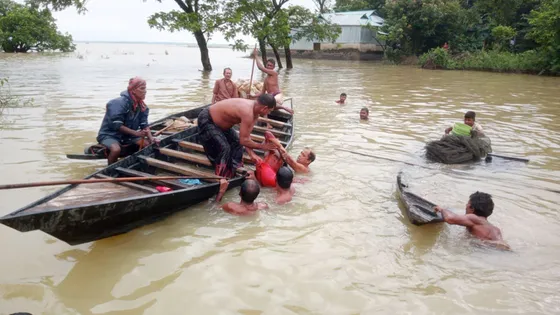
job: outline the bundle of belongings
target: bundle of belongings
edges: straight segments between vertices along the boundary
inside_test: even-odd
[[[448,164],[455,164],[474,161],[484,157],[488,154],[492,152],[490,139],[483,134],[479,134],[466,124],[460,123],[456,123],[453,128],[450,134],[444,136],[439,140],[429,142],[426,146],[426,157],[432,161]]]
[[[196,120],[192,121],[185,117],[186,116],[182,116],[176,119],[167,119],[164,123],[165,127],[164,129],[169,132],[178,132],[197,125],[197,121]]]
[[[261,92],[263,87],[263,83],[253,80],[251,83],[250,80],[244,80],[240,79],[235,83],[238,89],[239,97],[242,98],[248,98],[249,95],[255,96]]]

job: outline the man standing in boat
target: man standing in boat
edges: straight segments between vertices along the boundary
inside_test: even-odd
[[[276,109],[282,109],[292,114],[295,112],[293,110],[283,106],[283,94],[279,88],[278,77],[278,73],[274,70],[275,66],[275,60],[271,58],[267,60],[266,67],[263,64],[263,63],[259,57],[256,47],[253,52],[253,57],[256,61],[257,67],[262,71],[267,74],[267,76],[264,82],[261,94],[267,93],[272,94],[276,101]]]
[[[207,157],[215,168],[215,174],[223,177],[227,179],[220,180],[220,192],[215,200],[220,201],[228,186],[227,178],[231,178],[235,176],[236,170],[243,166],[243,147],[267,151],[274,148],[274,144],[270,143],[258,143],[253,141],[250,136],[256,122],[260,116],[264,116],[271,112],[276,106],[276,102],[273,96],[269,94],[260,94],[256,100],[251,100],[236,98],[224,100],[205,108],[198,116],[199,139],[204,148]],[[239,137],[232,128],[235,124],[240,124]]]
[[[146,81],[139,77],[134,77],[129,80],[129,84],[126,91],[121,92],[120,97],[110,100],[106,106],[106,111],[97,138],[97,142],[109,149],[108,160],[109,165],[117,161],[124,146],[135,145],[140,148],[149,145],[155,141],[148,126],[149,109],[145,103],[146,89]]]
[[[222,100],[233,98],[238,98],[238,90],[236,84],[231,80],[232,74],[232,70],[229,68],[225,68],[223,72],[224,78],[222,79],[216,80],[213,91],[212,105]]]

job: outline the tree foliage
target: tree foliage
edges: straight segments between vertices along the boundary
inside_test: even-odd
[[[331,2],[331,0],[313,0],[313,2],[316,6],[318,11],[320,14],[330,12]]]
[[[353,11],[366,10],[376,10],[378,14],[383,15],[383,8],[385,5],[386,0],[336,0],[335,2],[334,11],[339,12]]]
[[[76,50],[70,34],[61,34],[57,29],[56,22],[50,10],[46,8],[41,8],[32,4],[23,5],[9,0],[0,0],[0,45],[5,52],[26,52],[32,49],[39,51],[52,50],[59,50],[65,52]]]
[[[560,0],[544,0],[538,9],[532,11],[528,19],[532,28],[528,34],[529,37],[533,39],[539,44],[545,55],[549,71],[556,73],[560,73]]]

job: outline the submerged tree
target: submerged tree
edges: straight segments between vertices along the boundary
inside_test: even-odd
[[[170,12],[159,12],[154,14],[149,18],[148,23],[150,27],[154,27],[160,30],[168,30],[172,32],[185,30],[189,31],[194,35],[201,53],[201,62],[205,71],[211,71],[212,68],[207,44],[214,32],[219,30],[226,20],[226,12],[223,8],[227,5],[227,1],[221,0],[175,0],[181,10],[174,10]],[[159,3],[163,0],[157,0]]]
[[[320,14],[326,13],[330,11],[330,6],[331,0],[313,0],[313,1],[317,8]]]
[[[54,17],[49,9],[42,9],[34,5],[30,4],[23,5],[9,0],[0,0],[0,45],[5,52],[17,52],[22,53],[34,49],[38,51],[53,50],[59,50],[65,52],[74,51],[75,47],[70,34],[61,34],[57,29]]]

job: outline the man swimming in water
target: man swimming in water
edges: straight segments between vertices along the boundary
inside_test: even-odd
[[[278,171],[276,175],[276,189],[277,193],[276,198],[276,203],[280,204],[284,204],[290,202],[292,198],[295,193],[295,189],[292,185],[293,179],[293,172],[287,166],[282,166]]]
[[[239,196],[241,197],[241,201],[239,203],[231,202],[227,203],[222,206],[222,209],[227,212],[236,215],[250,215],[255,214],[257,210],[266,209],[269,207],[266,203],[255,203],[254,201],[260,193],[260,186],[255,180],[247,179],[242,183]]]
[[[360,119],[363,120],[368,120],[369,112],[368,108],[367,107],[363,107],[360,112]]]
[[[309,165],[315,160],[315,153],[309,148],[305,148],[296,159],[292,158],[287,152],[278,139],[273,136],[266,139],[274,144],[276,148],[279,152],[282,159],[284,161],[297,173],[310,173]]]
[[[475,123],[476,117],[476,113],[473,111],[467,111],[464,116],[464,123],[472,128],[471,131],[476,131],[478,135],[482,135],[483,134],[483,130],[481,125],[476,122]],[[450,128],[445,129],[445,134],[449,134],[453,129],[453,127],[448,127]]]
[[[481,192],[476,192],[471,195],[466,206],[466,214],[462,215],[456,214],[450,211],[437,206],[433,209],[437,212],[441,212],[444,221],[449,224],[465,226],[468,231],[474,236],[479,239],[509,250],[509,246],[504,241],[501,232],[499,228],[489,223],[487,219],[492,213],[494,208],[494,204],[491,195]]]
[[[278,77],[278,73],[274,70],[275,66],[275,60],[271,58],[267,60],[266,67],[258,56],[258,52],[257,49],[254,49],[252,56],[256,61],[257,67],[262,71],[267,74],[267,76],[264,82],[263,87],[261,93],[268,93],[273,95],[276,100],[276,109],[282,109],[292,114],[295,112],[293,110],[283,106],[283,94],[279,88]]]

